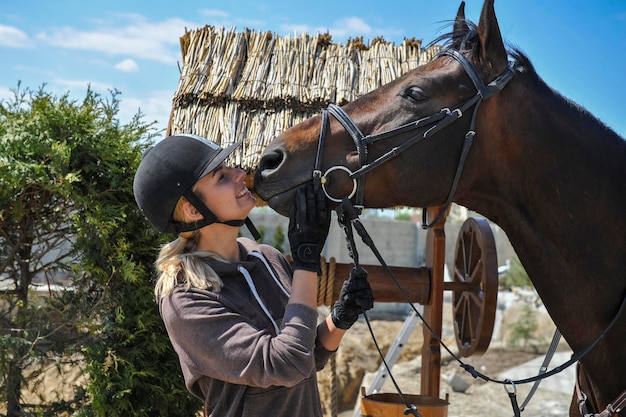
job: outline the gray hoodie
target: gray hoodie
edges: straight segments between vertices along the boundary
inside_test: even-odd
[[[190,392],[204,401],[206,416],[276,417],[285,416],[321,417],[322,413],[315,372],[323,368],[332,353],[322,347],[317,338],[317,310],[301,304],[287,304],[292,274],[290,267],[280,252],[268,245],[260,245],[246,238],[239,238],[242,262],[231,263],[207,260],[225,284],[220,292],[196,289],[185,290],[182,284],[160,300],[160,311],[171,341],[179,357],[186,385]]]

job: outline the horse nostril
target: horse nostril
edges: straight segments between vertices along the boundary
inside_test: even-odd
[[[262,176],[266,176],[269,175],[279,167],[283,162],[285,158],[285,155],[283,151],[279,149],[275,149],[265,153],[261,158],[259,165],[259,171]]]

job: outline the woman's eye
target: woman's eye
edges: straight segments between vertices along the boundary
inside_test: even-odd
[[[414,102],[421,102],[427,99],[426,95],[422,92],[422,90],[417,87],[409,87],[403,92],[402,96]]]

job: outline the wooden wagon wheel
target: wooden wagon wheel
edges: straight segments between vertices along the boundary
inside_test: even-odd
[[[457,344],[460,354],[464,357],[468,357],[476,353],[481,354],[487,350],[491,339],[494,325],[497,302],[498,282],[497,259],[494,237],[488,222],[484,219],[468,218],[463,224],[458,235],[454,261],[453,288],[453,320]]]

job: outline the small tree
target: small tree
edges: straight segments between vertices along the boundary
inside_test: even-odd
[[[274,241],[273,246],[277,249],[282,252],[285,240],[285,235],[281,223],[276,226],[275,232],[273,237]]]
[[[509,269],[500,280],[500,285],[505,289],[509,290],[515,287],[534,287],[525,269],[516,255],[511,260]]]
[[[257,227],[257,231],[259,232],[260,238],[257,240],[261,243],[263,243],[265,239],[265,225],[262,224]]]
[[[538,321],[536,315],[536,311],[529,305],[524,303],[518,313],[518,317],[512,322],[507,324],[511,332],[510,339],[510,343],[515,346],[527,347],[538,327]]]
[[[119,110],[118,91],[111,92],[111,100],[105,100],[89,89],[83,101],[73,101],[66,95],[55,97],[41,88],[36,91],[20,90],[18,85],[13,101],[0,104],[0,278],[3,285],[0,317],[2,330],[0,364],[2,371],[2,397],[6,400],[8,416],[25,415],[20,393],[33,386],[24,371],[53,361],[78,360],[90,375],[87,387],[77,387],[77,395],[70,402],[58,402],[40,410],[40,414],[57,415],[63,412],[86,416],[188,416],[197,411],[200,404],[185,391],[176,355],[169,342],[152,295],[151,266],[161,239],[146,222],[134,202],[131,183],[142,153],[154,134],[152,125],[143,123],[139,113],[128,125],[121,125],[116,117]],[[37,305],[29,295],[32,284],[38,280],[49,287],[47,299]],[[52,286],[61,274],[71,274],[72,286],[61,292],[53,291]]]

